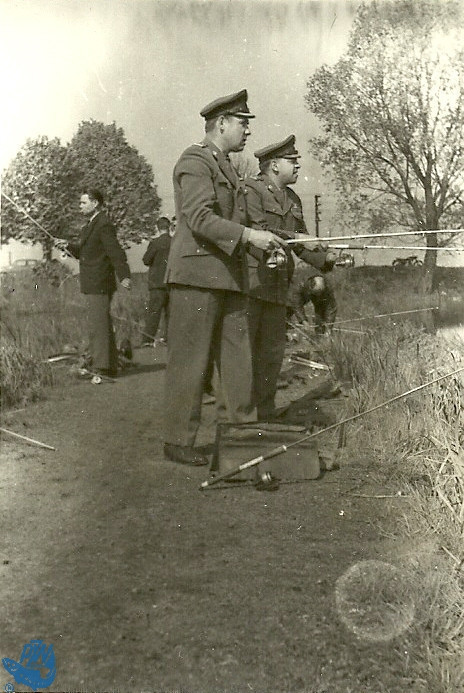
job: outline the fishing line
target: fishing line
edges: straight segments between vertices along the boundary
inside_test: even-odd
[[[2,190],[1,194],[6,200],[12,204],[31,221],[42,231],[50,238],[56,243],[57,239],[46,229],[37,221],[25,210],[22,208],[13,200],[5,193]],[[67,248],[58,248],[55,244],[54,246],[55,248],[60,250],[60,252],[67,254],[71,259],[77,260]]]

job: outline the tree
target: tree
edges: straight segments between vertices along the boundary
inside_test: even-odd
[[[462,43],[463,15],[459,3],[452,0],[387,0],[379,2],[374,1],[361,4],[354,22],[347,52],[333,67],[323,66],[308,80],[307,105],[320,121],[323,135],[312,139],[311,144],[324,169],[331,174],[345,206],[354,222],[368,224],[374,232],[399,224],[417,230],[433,230],[461,225],[464,206],[461,198],[463,183],[464,145],[464,51]],[[436,251],[426,250],[424,266],[427,288],[431,287],[433,270],[436,264]],[[449,243],[450,236],[431,234],[426,236],[428,247]]]
[[[83,188],[91,186],[101,189],[104,195],[108,212],[116,226],[121,241],[126,247],[129,241],[137,243],[152,237],[159,212],[161,201],[157,193],[152,166],[138,152],[136,148],[128,144],[122,128],[118,128],[115,123],[107,125],[97,121],[83,121],[68,146],[68,165],[79,171],[75,184],[75,196],[76,200]]]
[[[123,131],[114,124],[108,125],[95,121],[88,121],[80,124],[76,134],[66,147],[56,138],[51,140],[45,137],[27,141],[4,172],[2,178],[2,237],[6,241],[10,238],[42,244],[45,259],[50,259],[53,245],[53,236],[68,237],[77,233],[82,224],[79,214],[78,199],[84,187],[91,186],[101,189],[107,202],[106,207],[117,228],[118,234],[123,245],[152,237],[161,202],[157,192],[152,168],[133,146],[128,144]],[[29,219],[18,207],[29,214]]]
[[[240,177],[244,179],[250,176],[256,175],[258,171],[258,164],[257,160],[247,155],[242,152],[238,153],[231,153],[231,159],[235,169]]]
[[[53,243],[50,235],[59,235],[61,230],[73,222],[73,211],[74,203],[70,193],[73,182],[73,170],[68,166],[66,149],[57,138],[51,140],[46,137],[40,137],[34,140],[28,139],[2,176],[2,237],[6,241],[11,238],[42,244],[45,259],[50,259]],[[24,210],[31,218],[27,217],[20,209]]]

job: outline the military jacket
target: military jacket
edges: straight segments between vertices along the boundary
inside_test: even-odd
[[[295,238],[298,233],[307,233],[300,198],[290,187],[280,190],[265,173],[248,178],[245,182],[247,194],[247,208],[250,226],[254,228],[268,230],[283,238]],[[277,268],[266,267],[266,256],[264,252],[253,249],[248,257],[249,277],[249,292],[252,297],[278,304],[286,304],[288,290],[295,267],[291,249],[286,247],[287,263]],[[312,266],[315,274],[319,274],[324,261],[319,251],[312,251],[297,243],[291,246],[296,255]]]
[[[169,284],[181,284],[204,288],[243,291],[247,289],[247,276],[246,253],[241,240],[246,221],[245,188],[226,156],[207,138],[201,143],[192,145],[183,152],[174,169],[173,178],[177,226],[171,244],[165,280]]]

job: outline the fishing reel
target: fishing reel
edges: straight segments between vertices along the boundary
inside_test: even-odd
[[[355,261],[353,255],[349,253],[340,253],[340,254],[335,261],[335,266],[340,267],[346,268],[350,268],[355,266]]]
[[[280,486],[279,479],[273,476],[271,472],[267,471],[263,473],[258,472],[255,479],[254,486],[257,491],[274,491],[278,490]]]
[[[281,248],[276,248],[269,252],[266,261],[266,266],[271,269],[279,268],[287,264],[287,256],[285,251]]]

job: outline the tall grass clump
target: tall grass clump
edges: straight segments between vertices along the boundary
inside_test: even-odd
[[[0,377],[2,409],[36,400],[42,396],[44,388],[56,382],[58,372],[44,361],[52,354],[62,351],[65,346],[71,346],[78,348],[82,340],[82,309],[80,303],[76,280],[72,279],[59,289],[48,282],[46,278],[38,278],[31,274],[23,277],[6,278],[2,283],[0,335],[1,355],[1,366]]]
[[[41,396],[44,387],[53,384],[53,376],[50,367],[39,362],[18,345],[13,336],[2,334],[0,338],[0,404],[2,409],[36,400]]]
[[[410,593],[415,602],[415,619],[403,637],[398,652],[407,652],[407,669],[423,686],[423,690],[435,693],[461,693],[464,689],[464,371],[366,415],[351,424],[347,439],[347,458],[370,457],[382,468],[390,483],[402,489],[405,504],[395,530],[398,541],[408,542],[411,550],[397,559],[409,576]],[[464,367],[464,342],[446,343],[409,323],[384,322],[381,327],[371,327],[367,336],[335,335],[327,342],[327,352],[337,376],[352,383],[344,417],[365,411],[425,383]]]
[[[67,350],[73,350],[83,355],[87,349],[87,333],[85,297],[80,294],[78,277],[66,277],[59,285],[47,276],[29,273],[22,276],[2,276],[1,299],[1,347],[2,369],[0,377],[2,407],[6,408],[34,400],[42,396],[44,387],[58,381],[63,382],[68,375],[68,369],[56,365],[52,367],[43,361],[49,356]],[[135,275],[131,293],[121,289],[114,296],[112,306],[117,344],[128,338],[134,346],[139,345],[143,339],[148,290],[145,275]]]

